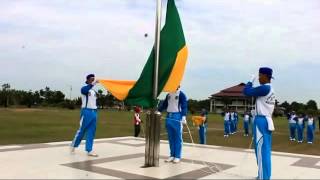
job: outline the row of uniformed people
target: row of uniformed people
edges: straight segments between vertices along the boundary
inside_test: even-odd
[[[302,143],[304,139],[304,130],[306,127],[307,139],[307,143],[312,144],[314,140],[315,125],[315,121],[313,116],[311,115],[301,115],[303,114],[296,115],[296,113],[294,112],[292,112],[288,119],[290,132],[290,141],[296,141],[296,139],[298,143]],[[307,125],[304,124],[308,123],[307,124]]]
[[[227,111],[223,113],[224,119],[224,137],[229,137],[229,135],[235,134],[238,130],[239,116],[237,112],[233,111]],[[251,122],[253,122],[253,117],[250,112],[245,112],[244,115],[243,120],[243,124],[244,136],[249,136],[249,130]]]

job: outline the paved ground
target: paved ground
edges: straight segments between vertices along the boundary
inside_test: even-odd
[[[254,179],[256,176],[257,168],[253,151],[249,149],[241,149],[206,145],[184,144],[183,151],[183,160],[180,164],[165,163],[163,159],[167,158],[168,150],[168,143],[165,141],[161,141],[160,151],[161,158],[159,167],[146,168],[142,168],[144,161],[144,139],[131,137],[120,137],[122,138],[99,139],[95,140],[95,148],[100,157],[95,158],[86,156],[83,144],[78,148],[75,154],[70,154],[69,149],[70,142],[60,142],[28,145],[0,146],[0,179],[24,178],[33,179],[140,179],[201,179]],[[279,179],[320,179],[320,156],[315,156],[291,154],[287,153],[273,152],[272,160],[273,162],[273,169],[272,178]]]

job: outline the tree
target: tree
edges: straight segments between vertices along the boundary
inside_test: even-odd
[[[75,105],[79,107],[81,107],[82,103],[81,97],[77,97],[74,101]]]
[[[190,114],[194,114],[200,107],[199,106],[199,104],[197,100],[189,99],[188,102],[188,110],[192,113]]]
[[[121,102],[116,99],[110,92],[107,92],[107,95],[105,97],[104,102],[106,106],[111,107],[112,107],[118,104],[120,107]]]
[[[53,91],[49,100],[50,100],[50,104],[55,104],[62,103],[64,101],[65,95],[60,91]]]
[[[34,97],[34,102],[36,105],[40,105],[42,103],[42,99],[39,91],[35,91],[34,94],[33,99]]]
[[[284,101],[283,103],[278,106],[285,108],[285,113],[288,113],[292,111],[292,109],[290,105],[287,101]]]
[[[4,99],[2,99],[4,107],[8,107],[9,106],[10,96],[10,84],[8,83],[6,83],[2,85],[2,93],[3,91],[2,96],[3,96],[2,98]]]
[[[189,99],[188,102],[188,110],[193,114],[200,111],[204,108],[204,109],[208,110],[210,106],[210,101],[209,99],[203,100],[197,100]]]
[[[97,95],[97,103],[99,108],[103,109],[104,107],[106,96],[104,95],[102,90],[100,89],[99,88]]]
[[[296,102],[297,101],[295,101],[291,103],[291,107],[293,111],[299,112],[303,112],[305,109],[305,108],[304,104]]]
[[[21,100],[21,104],[24,105],[25,105],[29,108],[31,108],[35,103],[34,93],[30,90],[28,91],[30,92],[25,92],[21,93],[23,94],[23,96]]]
[[[306,105],[306,109],[309,110],[318,110],[316,101],[312,100],[309,100]]]

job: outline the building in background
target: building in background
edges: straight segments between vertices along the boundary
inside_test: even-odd
[[[210,100],[210,112],[219,113],[223,112],[225,109],[234,110],[240,113],[242,113],[248,110],[250,110],[254,107],[255,99],[251,97],[247,97],[242,93],[245,86],[244,82],[239,84],[225,89],[224,89],[217,93],[211,95]]]

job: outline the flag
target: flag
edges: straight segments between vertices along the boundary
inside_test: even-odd
[[[163,91],[168,92],[172,92],[176,90],[182,80],[187,60],[188,52],[185,40],[182,26],[177,8],[174,0],[168,0],[165,24],[160,33],[160,51],[159,55],[158,86],[157,96]],[[115,80],[100,80],[100,83],[112,94],[119,100],[125,100],[130,105],[137,105],[145,107],[153,107],[157,103],[153,99],[153,79],[155,52],[155,48],[153,48],[138,80],[137,81]]]

